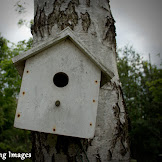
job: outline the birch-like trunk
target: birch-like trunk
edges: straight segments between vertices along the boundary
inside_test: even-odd
[[[34,20],[34,24],[31,29],[34,39],[33,47],[34,46],[47,39],[55,36],[62,30],[69,26],[80,38],[94,55],[100,59],[105,64],[110,64],[111,70],[114,74],[114,77],[100,88],[97,118],[95,133],[94,138],[90,140],[71,137],[35,132],[32,132],[32,151],[33,161],[42,162],[64,162],[68,161],[73,162],[77,161],[103,162],[111,161],[112,162],[117,162],[121,161],[128,162],[130,157],[129,143],[128,138],[128,119],[118,75],[116,61],[116,45],[114,20],[111,13],[109,2],[109,0],[34,0],[34,7],[35,13]],[[104,78],[102,78],[102,79],[104,83]]]

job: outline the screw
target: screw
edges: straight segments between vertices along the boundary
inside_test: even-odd
[[[59,107],[60,105],[60,101],[58,99],[55,103],[55,106]]]

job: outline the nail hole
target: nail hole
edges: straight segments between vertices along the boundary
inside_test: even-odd
[[[20,114],[17,114],[18,119],[20,116]]]
[[[92,123],[90,123],[90,126],[92,126]]]
[[[25,95],[25,92],[22,92],[23,95]]]
[[[53,128],[54,133],[56,130],[56,128]]]
[[[96,79],[95,83],[97,84],[98,82]]]
[[[95,100],[92,101],[95,102]]]
[[[25,71],[28,73],[29,73],[29,71]]]

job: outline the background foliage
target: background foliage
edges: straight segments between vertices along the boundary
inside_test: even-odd
[[[122,83],[123,90],[124,96],[128,110],[129,116],[131,122],[130,125],[131,127],[129,131],[130,136],[131,148],[132,157],[136,159],[139,162],[151,162],[158,161],[158,157],[160,153],[162,153],[161,133],[162,129],[162,69],[158,69],[155,65],[151,65],[148,61],[143,61],[139,54],[135,52],[133,48],[127,46],[123,49],[118,51],[118,68],[120,79]]]
[[[161,100],[162,96],[162,70],[153,65],[147,61],[143,61],[139,54],[134,51],[132,47],[125,46],[127,47],[118,51],[118,55],[117,60],[120,79],[122,83],[123,90],[126,103],[131,123],[130,124],[131,127],[129,131],[130,138],[131,144],[131,148],[132,158],[136,158],[138,162],[151,162],[158,161],[158,156],[162,151],[161,138],[162,120],[161,111],[162,104]],[[21,41],[16,45],[8,41],[0,36],[0,152],[6,152],[9,150],[12,152],[31,152],[30,132],[14,128],[13,129],[13,124],[15,113],[18,96],[21,80],[16,69],[15,68],[12,63],[11,58],[17,55],[21,52],[30,49],[32,42],[32,38],[28,41]]]
[[[10,151],[13,152],[30,152],[31,146],[30,140],[29,138],[30,134],[29,131],[26,131],[14,128],[13,125],[16,107],[17,104],[18,94],[20,87],[21,81],[20,77],[11,60],[11,58],[17,55],[21,52],[27,50],[31,47],[32,40],[30,39],[28,42],[24,41],[19,42],[17,45],[11,43],[2,37],[0,35],[0,151],[1,153]],[[14,159],[13,159],[14,162],[16,160]],[[12,161],[12,159],[8,160]]]

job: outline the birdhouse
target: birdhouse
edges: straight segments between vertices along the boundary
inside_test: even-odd
[[[18,128],[61,135],[71,136],[85,138],[93,138],[95,130],[99,92],[100,86],[112,78],[113,74],[99,61],[91,53],[78,37],[77,37],[69,27],[64,30],[55,38],[49,39],[41,44],[13,58],[13,62],[22,77],[22,81],[15,118],[14,126]]]

